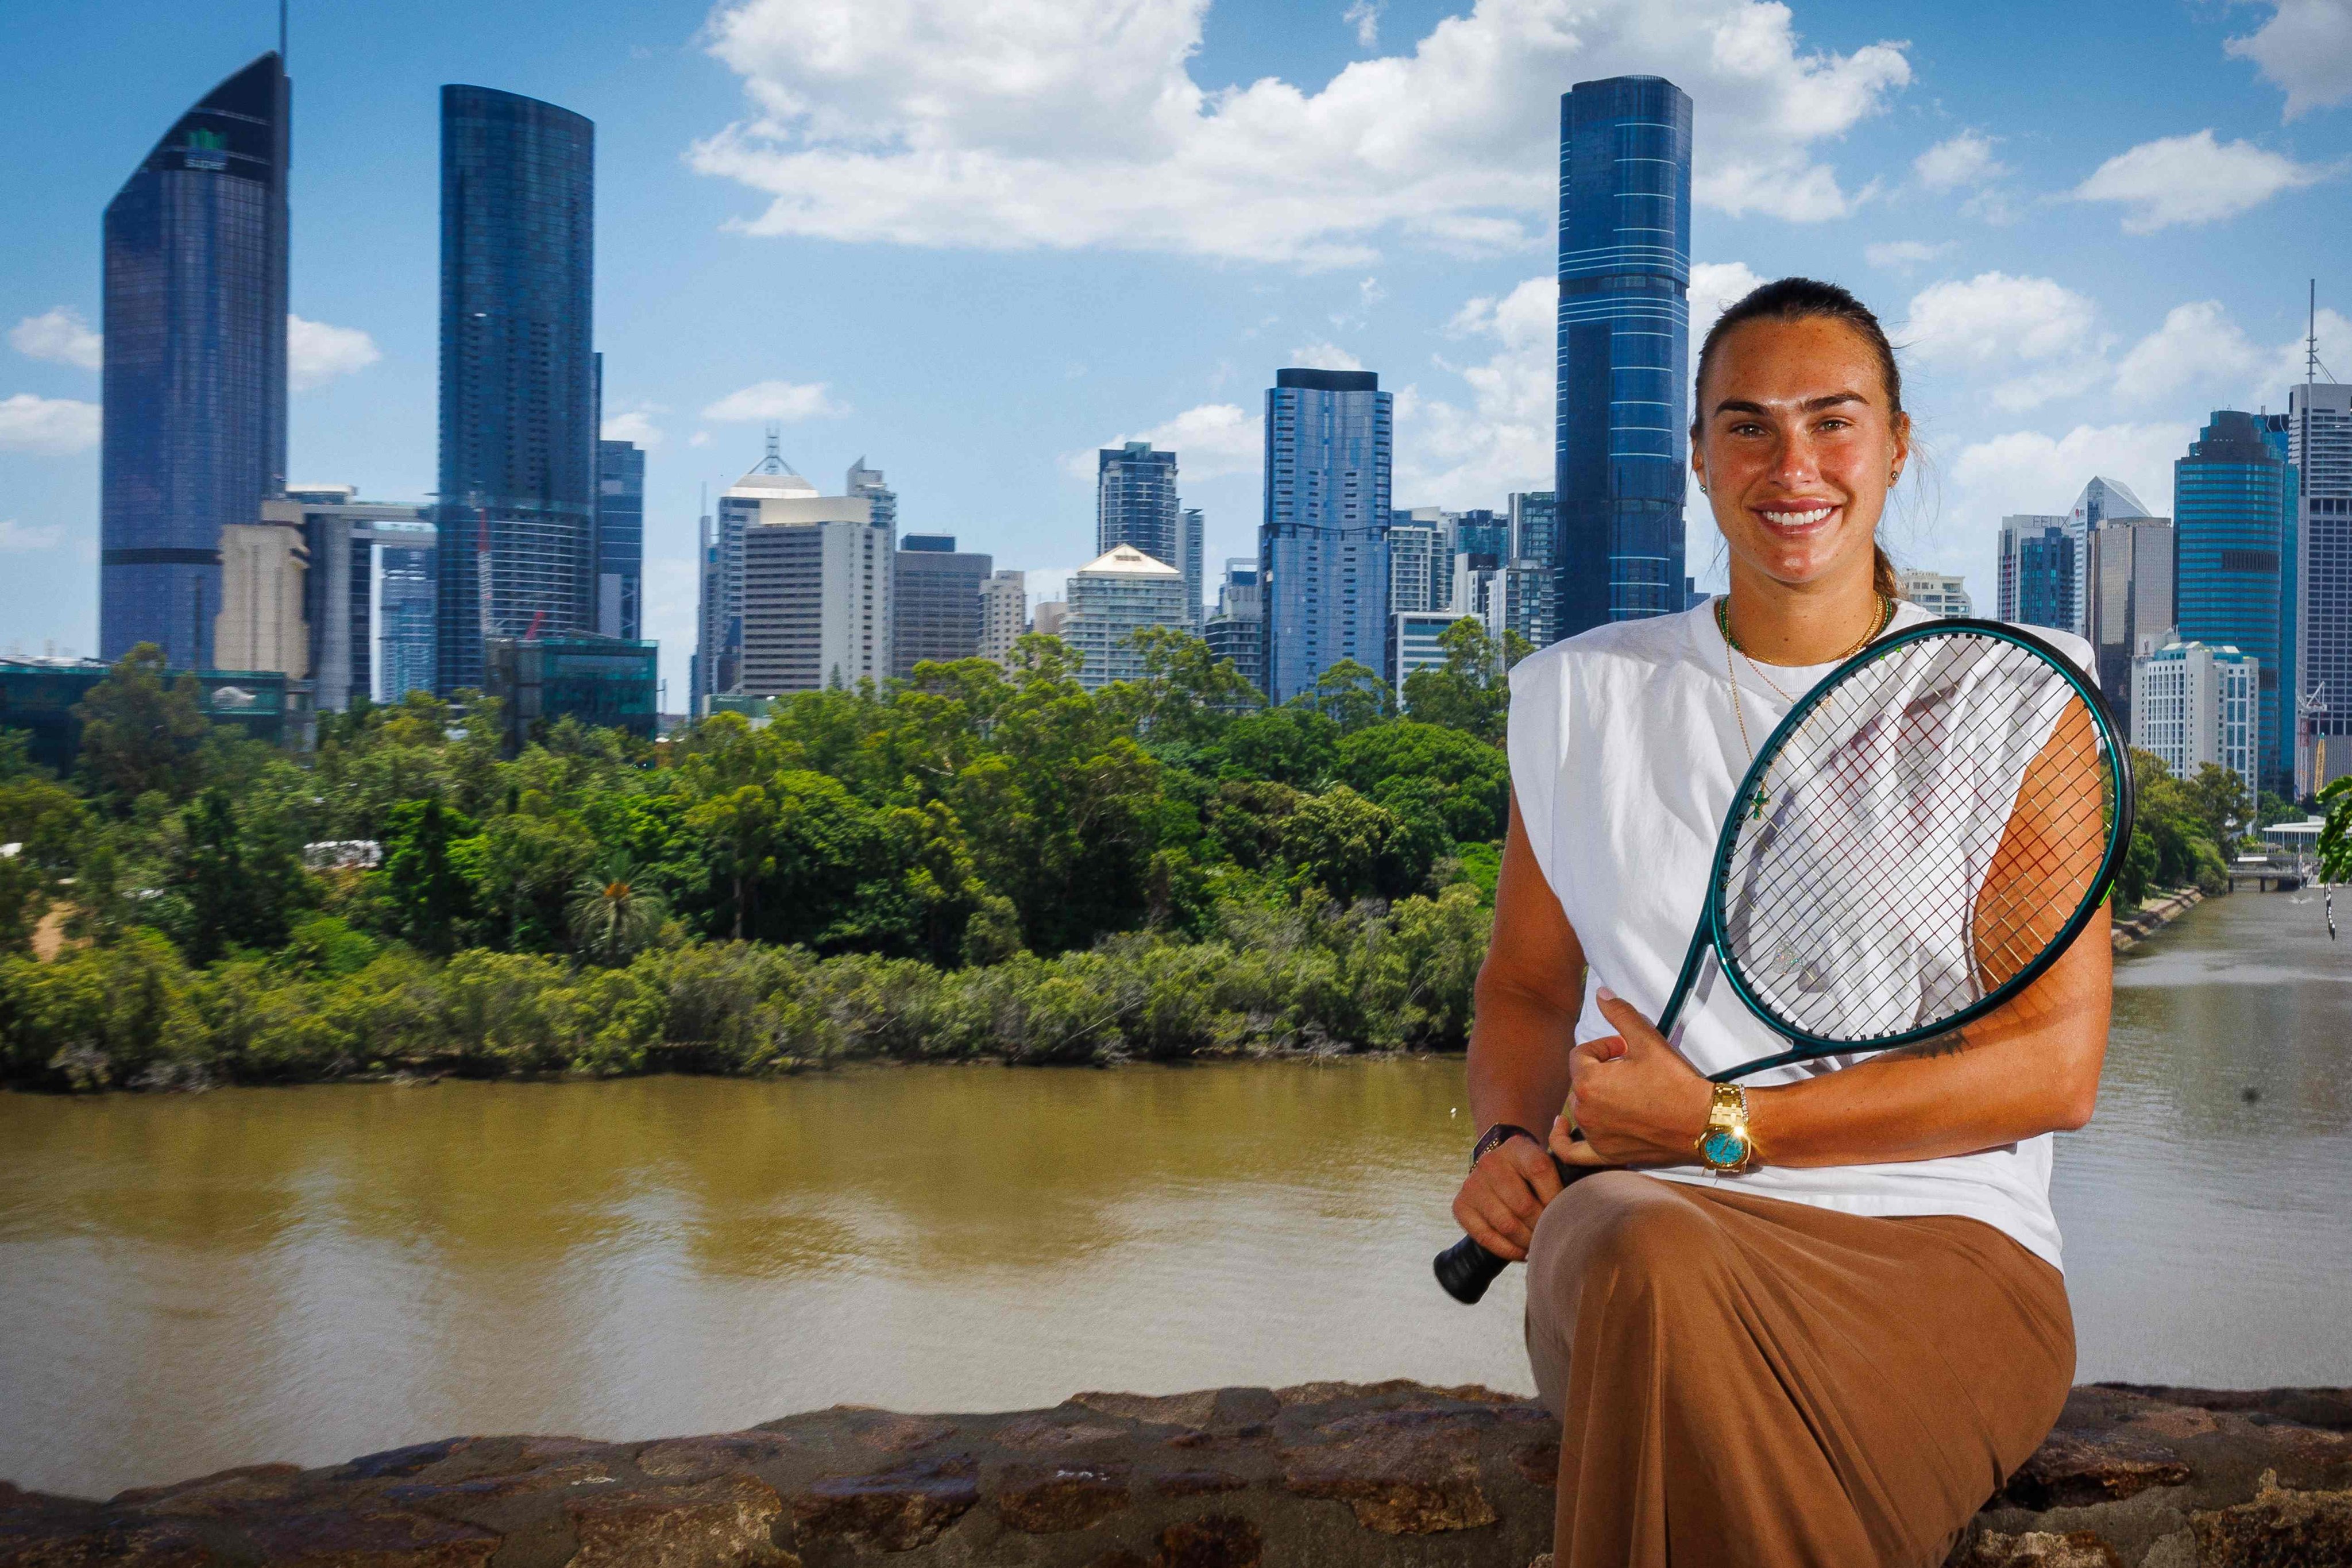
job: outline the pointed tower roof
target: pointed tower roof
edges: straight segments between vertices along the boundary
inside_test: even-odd
[[[795,470],[781,457],[781,426],[771,424],[766,432],[766,453],[761,462],[746,472],[737,484],[723,493],[730,497],[814,497],[820,494],[816,487]]]
[[[1181,577],[1182,574],[1177,569],[1153,558],[1130,544],[1121,543],[1080,569],[1080,574],[1157,577]]]

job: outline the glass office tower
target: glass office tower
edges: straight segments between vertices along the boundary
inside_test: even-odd
[[[593,629],[595,603],[596,405],[592,350],[593,125],[584,116],[537,100],[482,87],[453,85],[442,89],[442,220],[437,689],[445,693],[484,683],[486,638],[545,637]]]
[[[631,441],[598,441],[597,552],[597,610],[595,628],[603,635],[634,640],[641,637],[646,453]]]
[[[183,114],[112,198],[103,216],[103,438],[101,490],[100,656],[111,661],[142,641],[159,644],[173,668],[210,668],[221,592],[220,541],[224,525],[257,523],[261,500],[284,493],[287,447],[288,170],[290,87],[277,53],[264,54]]]
[[[2294,721],[2296,479],[2286,456],[2285,423],[2241,411],[2219,410],[2175,468],[2176,614],[2182,640],[2233,646],[2260,660],[2259,742],[2263,787],[2287,794],[2291,786]]]
[[[1663,78],[1633,76],[1579,83],[1562,98],[1559,198],[1556,489],[1560,542],[1556,552],[1561,636],[1571,636],[1606,622],[1676,612],[1685,607],[1683,499],[1687,477],[1685,372],[1687,357],[1693,102]]]
[[[1352,658],[1378,672],[1385,667],[1390,568],[1385,533],[1390,521],[1393,400],[1371,372],[1282,368],[1267,395],[1260,564],[1265,621],[1265,691],[1276,705],[1312,689],[1322,673],[1342,658]]]

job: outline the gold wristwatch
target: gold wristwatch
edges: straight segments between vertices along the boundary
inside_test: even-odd
[[[1747,1100],[1743,1086],[1719,1083],[1713,1088],[1713,1097],[1706,1122],[1695,1146],[1701,1161],[1709,1170],[1721,1174],[1743,1174],[1754,1165],[1756,1152],[1749,1130]]]

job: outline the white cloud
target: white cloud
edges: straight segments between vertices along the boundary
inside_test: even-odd
[[[2096,310],[2090,300],[2050,279],[1988,271],[1969,279],[1936,282],[1912,299],[1907,320],[1895,335],[1918,363],[2000,377],[1991,388],[1992,402],[2006,409],[2022,409],[2088,388],[2105,374],[2104,344],[2095,337]]]
[[[1377,46],[1380,17],[1384,8],[1384,0],[1353,0],[1343,14],[1343,21],[1351,26],[1360,47],[1369,48]]]
[[[288,366],[289,388],[296,391],[310,390],[339,377],[358,372],[382,358],[370,335],[363,331],[311,321],[289,313],[288,321]]]
[[[1120,435],[1100,443],[1101,447],[1114,447],[1129,441],[1148,441],[1156,448],[1176,452],[1180,481],[1202,480],[1260,470],[1264,454],[1263,416],[1231,404],[1206,404],[1188,409],[1145,431]],[[1073,478],[1092,481],[1097,469],[1095,448],[1064,456],[1061,465]]]
[[[763,421],[793,422],[846,412],[828,397],[828,383],[797,384],[772,379],[743,387],[709,405],[701,411],[704,418],[718,421]]]
[[[707,431],[697,430],[688,439],[688,444],[689,447],[701,447],[709,445],[712,438]]]
[[[2003,514],[2062,512],[2094,475],[2107,475],[2124,482],[2160,516],[2171,514],[2172,461],[2182,456],[2197,430],[2188,423],[2150,423],[2103,426],[2077,426],[2058,438],[2040,430],[2015,431],[1979,441],[1965,447],[1950,468],[1953,487],[1960,502],[1954,517],[1969,533],[1990,535]],[[1991,583],[1979,589],[1979,599],[1990,614]]]
[[[2282,405],[2289,387],[2305,381],[2306,345],[2305,337],[2299,334],[2270,353],[2265,372],[2256,384],[2254,401]],[[2352,366],[2352,319],[2325,306],[2318,310],[2316,322],[2317,350],[2324,367],[2320,379],[2326,379],[2331,371],[2338,383],[2352,372],[2346,367]]]
[[[92,370],[102,368],[102,338],[78,311],[61,304],[39,315],[24,318],[9,331],[9,343],[26,356]]]
[[[2121,226],[2126,233],[2147,234],[2173,225],[2204,224],[2250,210],[2284,191],[2309,185],[2329,177],[2333,170],[2301,163],[2243,141],[2219,144],[2210,128],[2194,134],[2144,142],[2107,161],[2073,192],[2078,200],[2119,203],[2128,209]]]
[[[1556,196],[1557,94],[1564,82],[1635,71],[1666,75],[1695,96],[1697,200],[1720,211],[1808,219],[1843,216],[1854,203],[1817,152],[1869,116],[1911,78],[1902,45],[1879,43],[1843,54],[1805,47],[1780,0],[1488,0],[1439,21],[1407,52],[1352,62],[1317,90],[1273,78],[1213,92],[1190,75],[1209,0],[1084,0],[976,6],[950,0],[726,0],[709,23],[709,51],[743,78],[751,112],[690,150],[693,166],[764,193],[770,205],[744,226],[754,233],[991,249],[1112,247],[1313,266],[1360,265],[1391,231],[1438,247],[1520,246],[1547,230]]]
[[[2224,395],[2241,395],[2268,357],[2246,338],[2221,301],[2208,300],[2175,306],[2158,329],[2143,339],[2126,354],[2116,368],[2116,394],[2126,402],[2154,402],[2190,387],[2209,387]]]
[[[1953,248],[1952,243],[1932,244],[1919,241],[1903,240],[1868,244],[1864,248],[1864,259],[1874,268],[1904,273],[1938,258]]]
[[[100,408],[98,404],[69,399],[45,398],[27,394],[17,394],[0,400],[0,450],[16,450],[52,456],[71,455],[96,446],[100,436]]]
[[[1926,189],[1942,191],[1967,185],[1980,184],[2006,172],[1993,156],[1993,141],[1973,131],[1963,132],[1934,145],[1914,161],[1914,176]]]
[[[27,552],[55,548],[64,538],[63,524],[26,525],[14,519],[0,519],[0,552]]]
[[[1468,407],[1403,387],[1397,398],[1398,441],[1392,494],[1398,506],[1498,507],[1512,489],[1550,489],[1553,480],[1557,279],[1543,276],[1526,279],[1505,296],[1474,298],[1457,312],[1448,329],[1458,336],[1485,339],[1493,350],[1485,362],[1454,369],[1471,392]]]
[[[2332,106],[2352,98],[2352,5],[2346,0],[2275,0],[2272,18],[2251,36],[2228,39],[2223,47],[2230,56],[2252,59],[2264,77],[2287,93],[2283,118],[2292,121],[2311,109]]]
[[[1689,340],[1694,365],[1699,347],[1716,320],[1725,310],[1767,281],[1743,262],[1714,263],[1701,262],[1693,264],[1688,289],[1689,313]]]
[[[631,442],[646,451],[659,447],[666,438],[666,433],[653,422],[652,415],[659,410],[649,407],[626,410],[608,416],[603,420],[600,434],[602,439]]]
[[[1360,371],[1365,368],[1361,361],[1350,353],[1327,341],[1316,341],[1294,347],[1286,362],[1290,367],[1345,371]]]

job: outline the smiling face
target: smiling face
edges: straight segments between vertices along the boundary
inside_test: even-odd
[[[1733,328],[1720,340],[1697,392],[1699,412],[1692,460],[1731,555],[1735,590],[1743,569],[1789,586],[1846,587],[1850,579],[1866,590],[1873,571],[1874,534],[1889,488],[1907,458],[1908,417],[1893,410],[1879,361],[1870,343],[1853,327],[1832,317],[1792,321],[1754,320]]]

